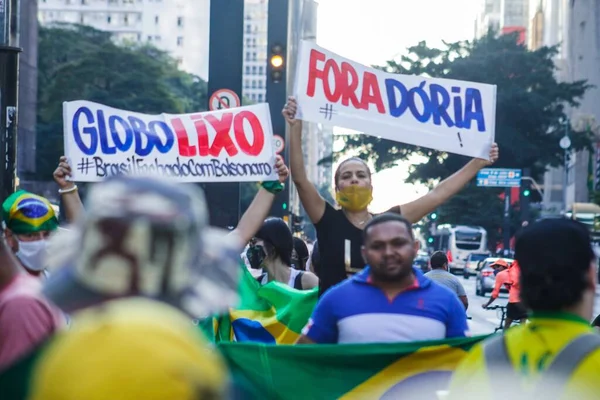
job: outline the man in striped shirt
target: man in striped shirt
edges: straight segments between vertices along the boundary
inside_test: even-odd
[[[448,272],[448,257],[442,252],[437,251],[433,254],[430,260],[431,270],[425,274],[425,276],[437,283],[446,287],[456,294],[466,309],[468,308],[468,301],[464,287],[456,276]]]

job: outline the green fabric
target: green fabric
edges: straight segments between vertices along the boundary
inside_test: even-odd
[[[199,326],[213,342],[246,341],[276,344],[292,344],[296,341],[311,315],[318,298],[318,289],[303,291],[297,290],[277,282],[270,282],[262,286],[251,274],[244,264],[240,262],[240,267],[242,271],[238,292],[240,297],[240,304],[226,314],[199,321]]]
[[[25,400],[27,399],[30,386],[30,379],[37,361],[45,351],[50,342],[46,342],[36,348],[27,356],[23,358],[5,370],[0,372],[0,399],[21,400]]]
[[[413,398],[436,399],[435,391],[447,389],[451,373],[471,348],[488,336],[416,343],[347,345],[317,345],[275,346],[251,343],[220,343],[218,347],[224,355],[232,372],[239,377],[243,376],[264,399],[283,400],[324,399],[408,399]]]
[[[567,321],[581,323],[589,326],[590,322],[575,314],[566,312],[547,312],[537,311],[539,312],[534,312],[530,315],[530,319],[554,319]]]
[[[58,221],[51,203],[46,199],[23,190],[19,190],[8,197],[2,204],[2,215],[3,221],[10,230],[18,234],[24,234],[42,231],[52,231],[58,228]]]
[[[267,181],[265,182],[261,182],[260,185],[266,190],[274,194],[281,192],[285,188],[285,184],[278,181]]]
[[[367,398],[382,399],[417,398],[436,399],[435,391],[447,389],[451,373],[471,348],[488,336],[425,342],[390,344],[273,346],[259,343],[221,343],[216,346],[225,358],[231,372],[233,399],[289,400],[320,399],[363,399]],[[39,346],[36,351],[7,370],[0,373],[0,399],[25,400],[28,394],[31,376],[36,362],[48,346]]]

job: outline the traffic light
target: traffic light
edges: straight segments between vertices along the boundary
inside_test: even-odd
[[[531,193],[529,189],[525,189],[523,192],[523,196],[525,197],[529,197]]]
[[[434,212],[430,214],[430,219],[432,220],[436,220],[438,216],[439,215],[435,212]]]
[[[287,203],[285,202],[282,203],[282,208],[283,210],[287,210]]]
[[[271,47],[270,65],[271,67],[271,78],[274,83],[278,83],[282,81],[285,64],[284,51],[284,47],[280,44],[276,44]]]
[[[428,243],[432,244],[434,242],[434,238],[433,237],[429,237],[428,239]]]

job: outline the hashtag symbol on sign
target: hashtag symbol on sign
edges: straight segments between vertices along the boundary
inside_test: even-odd
[[[333,107],[331,104],[327,103],[325,106],[320,108],[319,111],[322,114],[324,114],[324,118],[330,120],[331,120],[333,115],[336,114],[336,111],[334,111]]]
[[[89,159],[84,157],[81,161],[77,166],[78,171],[79,171],[84,174],[87,174],[91,165],[91,161],[90,163]]]

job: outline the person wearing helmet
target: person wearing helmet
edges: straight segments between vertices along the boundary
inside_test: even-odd
[[[498,297],[500,290],[503,285],[507,286],[509,291],[509,299],[507,305],[507,314],[504,327],[505,330],[509,328],[514,320],[518,320],[523,324],[527,318],[527,311],[520,301],[519,268],[517,264],[510,265],[503,259],[499,259],[491,266],[497,271],[494,290],[493,290],[489,301],[481,306],[484,309],[491,305]]]
[[[262,226],[249,243],[247,254],[251,269],[263,269],[264,273],[258,277],[260,283],[265,284],[271,281],[277,281],[299,290],[307,290],[318,286],[319,281],[316,275],[307,271],[302,271],[292,268],[292,256],[294,248],[293,237],[288,225],[281,218],[269,218],[264,221]]]

